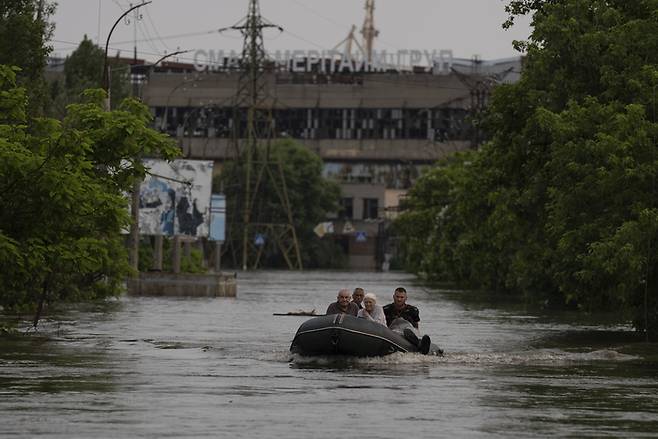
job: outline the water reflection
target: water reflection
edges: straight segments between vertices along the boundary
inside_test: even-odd
[[[0,338],[0,350],[2,361],[0,380],[0,395],[17,395],[41,392],[47,393],[74,392],[111,392],[115,390],[112,380],[111,366],[106,363],[106,354],[101,351],[95,352],[85,348],[80,348],[73,344],[59,344],[54,338],[44,335],[33,335],[29,336],[13,335]]]

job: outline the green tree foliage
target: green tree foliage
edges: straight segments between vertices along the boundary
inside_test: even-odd
[[[203,251],[197,248],[191,248],[189,256],[185,254],[185,251],[181,251],[180,260],[180,271],[183,273],[207,273],[207,269],[204,265],[204,255]],[[147,272],[152,269],[154,260],[154,237],[142,237],[140,241],[138,267],[140,272]],[[172,240],[165,238],[163,244],[162,271],[167,272],[173,272],[172,256],[173,250]]]
[[[271,223],[288,223],[287,212],[275,187],[283,188],[278,167],[280,163],[284,177],[293,217],[293,221],[300,243],[303,265],[308,268],[323,266],[339,266],[344,262],[338,258],[340,253],[332,242],[327,239],[321,240],[313,233],[313,228],[320,222],[325,221],[328,213],[336,211],[341,189],[337,184],[322,177],[322,161],[317,155],[292,140],[280,140],[273,143],[270,152],[270,167],[277,183],[273,184],[265,172],[255,202],[252,222]],[[242,207],[246,177],[246,173],[240,162],[229,162],[224,167],[220,176],[214,183],[214,192],[224,191],[227,196],[227,210],[230,240],[234,242],[234,248],[241,246],[242,232]],[[275,248],[270,248],[263,262],[263,266],[278,267],[285,266],[285,262]],[[252,188],[258,179],[260,165],[255,165],[252,174]],[[240,254],[236,261],[225,257],[226,263],[241,263]],[[259,151],[262,157],[266,151]]]
[[[138,157],[145,155],[160,155],[169,159],[178,151],[167,137],[148,128],[151,117],[147,108],[134,100],[125,100],[117,111],[105,112],[102,106],[104,94],[100,89],[86,92],[86,102],[69,106],[67,117],[62,122],[44,118],[32,119],[28,117],[26,91],[15,86],[15,70],[0,65],[0,203],[3,207],[0,211],[0,304],[8,312],[36,312],[35,325],[44,305],[60,301],[92,300],[117,293],[129,269],[121,234],[129,222],[125,193],[129,191],[135,178],[143,177],[145,170]]]
[[[657,293],[658,202],[655,104],[658,68],[658,0],[621,1],[523,0],[510,2],[509,13],[533,13],[533,31],[528,41],[517,44],[528,52],[520,82],[499,87],[494,94],[485,122],[492,136],[491,141],[465,161],[444,162],[422,177],[411,193],[410,208],[397,224],[407,243],[406,250],[409,266],[432,277],[449,278],[497,292],[521,293],[533,301],[576,306],[583,310],[624,309],[639,329],[658,330]]]
[[[42,114],[47,101],[46,87],[43,75],[47,60],[52,48],[46,44],[52,34],[53,26],[48,21],[56,6],[49,1],[39,0],[3,0],[0,4],[0,64],[11,65],[20,67],[17,77],[19,86],[26,87],[29,98],[29,114]]]
[[[81,102],[83,98],[83,92],[88,89],[102,87],[104,62],[105,56],[104,50],[95,44],[85,36],[77,48],[66,59],[64,65],[64,76],[63,81],[56,79],[50,84],[50,103],[49,114],[53,117],[62,119],[66,114],[66,108],[69,104]],[[110,59],[108,63],[108,69],[110,76],[110,83],[111,105],[112,109],[118,108],[122,101],[130,94],[129,73],[130,65],[122,64],[115,59]]]

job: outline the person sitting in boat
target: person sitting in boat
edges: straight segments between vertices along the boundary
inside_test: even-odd
[[[357,317],[366,319],[380,324],[386,327],[386,319],[385,315],[381,306],[376,304],[376,295],[372,293],[368,293],[364,295],[363,301],[364,307],[358,311]]]
[[[382,307],[386,317],[387,326],[393,330],[402,333],[407,340],[416,345],[421,353],[426,354],[429,352],[431,345],[431,340],[428,335],[424,335],[419,339],[419,309],[406,303],[407,297],[406,289],[398,286],[395,290],[392,303]],[[406,327],[410,325],[414,328]]]
[[[363,309],[363,305],[364,295],[365,293],[363,288],[359,287],[355,288],[352,294],[352,302],[356,304],[359,308],[360,310]]]
[[[417,307],[410,305],[406,303],[407,297],[407,293],[405,287],[399,287],[395,289],[393,297],[393,303],[384,306],[383,308],[386,318],[387,326],[390,326],[393,321],[398,318],[402,318],[410,322],[413,327],[418,330],[419,328],[419,311]]]
[[[354,303],[350,301],[350,293],[348,289],[342,289],[338,292],[337,301],[329,305],[326,312],[327,315],[332,314],[338,314],[342,313],[351,315],[356,316],[359,310],[358,306]]]

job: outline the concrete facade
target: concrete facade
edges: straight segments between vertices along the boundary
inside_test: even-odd
[[[237,297],[237,283],[235,274],[190,274],[155,272],[149,272],[147,273],[140,273],[139,277],[128,279],[127,284],[127,291],[129,295],[144,296],[168,296],[191,297]]]
[[[332,239],[339,241],[349,257],[350,268],[359,269],[380,269],[386,251],[385,227],[396,214],[401,199],[425,167],[446,156],[476,146],[482,136],[470,126],[469,116],[481,110],[486,103],[492,82],[514,82],[521,68],[521,58],[496,61],[457,60],[450,74],[438,75],[419,69],[417,73],[374,73],[344,74],[292,73],[285,71],[271,71],[266,78],[269,96],[262,105],[271,112],[274,122],[274,136],[294,139],[319,155],[324,162],[324,176],[339,181],[342,189],[343,209],[333,217],[336,232]],[[156,127],[177,139],[185,158],[212,159],[219,163],[234,156],[233,135],[241,136],[241,109],[233,107],[239,74],[235,72],[196,73],[191,69],[178,69],[176,74],[170,70],[153,73],[142,90],[143,100],[152,110]],[[352,227],[343,232],[346,221]]]

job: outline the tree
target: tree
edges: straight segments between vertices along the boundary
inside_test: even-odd
[[[287,139],[274,142],[269,153],[269,162],[275,176],[279,177],[278,164],[281,164],[293,216],[293,224],[296,229],[302,253],[302,260],[305,267],[316,267],[320,264],[332,264],[340,265],[341,261],[334,259],[338,253],[334,245],[327,240],[320,240],[313,231],[314,226],[326,219],[328,213],[336,211],[340,193],[337,183],[322,178],[322,161],[317,155],[292,140]],[[246,174],[241,162],[228,162],[224,165],[221,175],[214,183],[214,190],[218,192],[223,189],[227,196],[227,206],[228,224],[232,226],[228,239],[233,242],[235,248],[241,248],[243,188]],[[283,206],[274,184],[265,177],[264,183],[259,186],[252,222],[288,223],[287,212]],[[278,251],[272,249],[265,257],[263,265],[273,267],[286,266]],[[252,188],[257,179],[257,172],[252,172]],[[262,157],[266,152],[262,150],[258,152]],[[241,262],[236,259],[236,266]]]
[[[654,0],[634,1],[520,0],[509,2],[509,13],[533,13],[533,31],[528,41],[515,43],[527,52],[521,79],[517,84],[500,86],[494,93],[485,121],[492,140],[473,156],[462,173],[466,179],[438,190],[443,198],[451,196],[446,210],[455,215],[425,219],[442,231],[438,236],[439,244],[452,247],[452,252],[441,254],[441,266],[424,255],[431,276],[447,272],[451,278],[490,290],[523,293],[529,300],[562,306],[566,304],[585,310],[624,309],[637,328],[658,332],[658,268],[655,255],[658,215],[655,179],[658,168],[656,149],[655,93],[658,82],[658,3]],[[412,206],[434,203],[432,198],[422,191],[412,192]],[[419,186],[449,171],[444,163],[421,179]],[[430,242],[416,253],[436,255],[436,244]],[[403,218],[419,213],[412,209]]]
[[[49,17],[54,13],[55,5],[49,1],[39,0],[3,0],[0,4],[0,64],[18,66],[21,70],[17,73],[18,84],[26,88],[29,98],[29,114],[43,114],[47,99],[46,87],[43,75],[48,56],[52,49],[47,43],[52,33],[53,27],[48,21]]]
[[[139,159],[142,155],[158,155],[171,159],[179,151],[168,138],[148,127],[151,117],[146,107],[132,99],[125,100],[116,111],[106,112],[102,106],[104,91],[92,90],[85,92],[85,102],[69,106],[67,117],[62,122],[44,118],[32,119],[27,116],[27,94],[24,88],[16,88],[16,70],[0,65],[0,205],[0,261],[4,269],[0,272],[0,305],[8,312],[35,312],[35,326],[45,305],[62,301],[91,300],[118,293],[129,268],[121,234],[129,222],[125,193],[129,191],[135,179],[143,177],[145,170]]]
[[[77,48],[66,59],[64,63],[64,81],[54,80],[50,86],[50,98],[51,102],[49,115],[58,118],[63,118],[66,114],[66,108],[69,104],[83,101],[83,92],[88,89],[102,88],[103,72],[105,54],[104,50],[95,44],[85,35]],[[116,60],[110,58],[108,69],[111,74],[110,83],[111,101],[113,109],[117,108],[122,101],[130,94],[129,81],[128,82],[130,65],[120,63]]]

